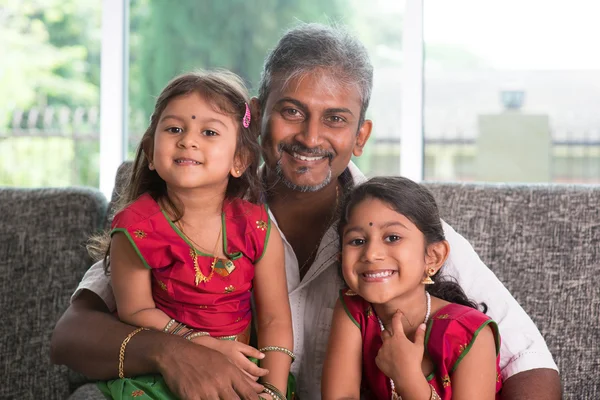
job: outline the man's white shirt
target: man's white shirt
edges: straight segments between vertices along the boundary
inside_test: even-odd
[[[297,379],[297,392],[300,398],[311,399],[320,399],[320,389],[321,375],[333,313],[339,290],[344,286],[338,271],[339,265],[337,257],[339,250],[339,240],[335,224],[327,230],[321,241],[313,263],[302,280],[300,279],[298,262],[292,247],[281,232],[285,253],[285,264],[294,335],[294,352],[297,357],[291,368]],[[517,373],[533,369],[544,368],[558,370],[543,338],[534,323],[493,273],[480,259],[466,239],[444,222],[444,232],[450,247],[450,254],[441,273],[455,278],[471,300],[488,305],[487,314],[498,323],[501,339],[500,363],[503,380]],[[86,273],[72,297],[71,301],[85,288],[100,296],[111,311],[117,309],[109,278],[105,273],[102,261],[93,265]],[[354,164],[350,162],[349,169],[354,185],[363,182],[366,178]],[[269,211],[273,223],[277,225],[274,215]]]

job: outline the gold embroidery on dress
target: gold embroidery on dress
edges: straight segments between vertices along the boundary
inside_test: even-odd
[[[366,308],[365,312],[368,319],[369,318],[373,316],[373,310],[371,306],[370,305]]]
[[[142,390],[136,390],[131,393],[132,398],[133,397],[137,397],[142,396],[146,393]]]
[[[447,375],[445,375],[442,379],[442,383],[444,388],[446,388],[451,385],[450,377]]]
[[[208,309],[208,306],[206,305],[199,305],[198,308],[201,309]]]
[[[449,318],[449,314],[443,314],[435,317],[437,318],[435,319],[447,319]]]
[[[231,293],[235,291],[235,287],[232,285],[230,285],[225,288],[225,293]]]
[[[256,223],[257,230],[258,229],[263,231],[267,229],[267,227],[268,227],[266,222],[262,220],[257,220]]]
[[[138,238],[142,239],[146,237],[148,235],[142,230],[137,229],[139,230],[134,231],[135,236]]]
[[[467,345],[465,344],[461,344],[459,347],[459,354],[460,354],[466,349]]]
[[[349,289],[345,292],[346,297],[347,296],[356,296],[357,294],[357,293]]]
[[[162,290],[167,291],[167,285],[163,282],[159,280],[158,279],[158,284]]]

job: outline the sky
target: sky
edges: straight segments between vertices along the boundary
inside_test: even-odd
[[[600,0],[424,0],[424,40],[429,45],[452,45],[464,48],[484,59],[489,66],[504,69],[556,70],[600,69]]]

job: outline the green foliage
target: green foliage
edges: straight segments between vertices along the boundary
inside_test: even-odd
[[[139,82],[131,86],[130,103],[133,108],[142,110],[147,117],[151,114],[154,104],[154,99],[169,80],[178,74],[196,69],[226,68],[242,76],[254,88],[260,76],[264,58],[268,50],[272,48],[285,30],[299,21],[324,22],[341,18],[341,0],[322,0],[318,2],[302,2],[286,0],[256,0],[252,1],[238,0],[179,0],[176,7],[171,0],[131,0],[131,77]],[[143,130],[144,126],[136,129]]]

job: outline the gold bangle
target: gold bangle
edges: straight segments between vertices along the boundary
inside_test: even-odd
[[[119,359],[118,370],[119,378],[122,379],[124,378],[124,365],[125,349],[128,343],[131,339],[134,336],[138,333],[144,330],[148,330],[149,329],[143,327],[139,327],[130,333],[123,341],[120,347],[119,354]]]
[[[275,346],[267,346],[260,349],[258,350],[261,352],[265,352],[272,351],[281,352],[287,355],[292,359],[292,363],[294,362],[296,358],[295,354],[291,351],[283,347]]]

